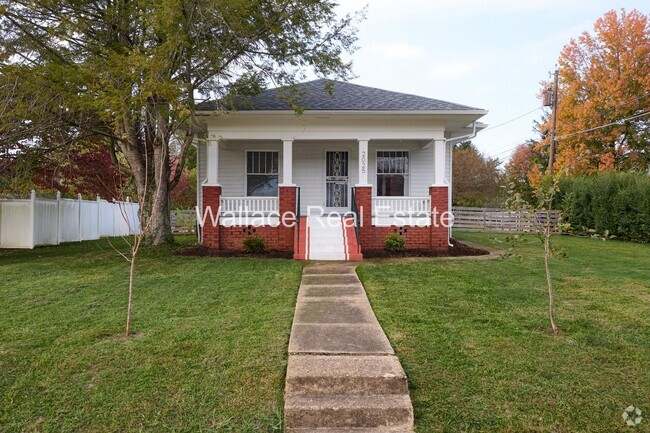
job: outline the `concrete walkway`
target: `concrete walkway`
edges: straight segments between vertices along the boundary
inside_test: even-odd
[[[408,391],[406,376],[371,308],[362,285],[354,272],[356,265],[346,262],[312,263],[304,268],[289,345],[289,357],[285,393],[285,428],[290,432],[411,432],[413,428],[413,410]]]

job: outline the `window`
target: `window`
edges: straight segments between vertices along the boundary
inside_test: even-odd
[[[246,196],[278,196],[279,172],[279,152],[275,151],[247,151],[246,172]]]
[[[409,151],[377,151],[377,196],[404,196],[408,190],[408,183],[410,171],[409,156]]]

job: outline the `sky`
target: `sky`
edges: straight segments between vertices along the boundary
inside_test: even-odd
[[[357,84],[440,99],[489,110],[481,120],[493,127],[505,122],[509,123],[480,133],[473,141],[482,153],[506,161],[516,145],[536,136],[533,130],[533,121],[539,119],[542,113],[538,96],[541,80],[547,80],[554,69],[562,47],[585,31],[593,32],[593,23],[610,9],[637,9],[646,14],[650,12],[649,1],[569,0],[340,0],[339,13],[343,14],[360,10],[367,6],[366,19],[358,25],[358,49],[350,56],[356,78],[351,81]]]

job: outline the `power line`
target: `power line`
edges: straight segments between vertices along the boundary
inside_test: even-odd
[[[626,106],[632,103],[648,97],[650,97],[650,92],[625,101],[616,106],[610,107],[605,107],[604,109],[608,114],[615,110]],[[600,113],[595,113],[581,119],[582,120],[589,120],[593,119],[597,117],[601,118],[605,116]],[[564,123],[569,123],[575,125],[577,121],[571,122],[566,119],[562,119]]]
[[[645,94],[631,99],[620,104],[614,107],[606,107],[605,109],[609,111],[618,109],[619,108],[623,107],[632,103],[650,96],[650,92],[649,92]]]
[[[650,114],[650,111],[647,111],[640,114],[626,118],[617,120],[609,123],[588,129],[567,134],[557,137],[558,140],[593,131],[605,128],[606,127],[616,125],[626,121],[633,120]]]
[[[531,114],[538,110],[542,109],[543,107],[544,106],[539,106],[525,113],[514,118],[497,125],[493,126],[492,126],[481,131],[481,133],[500,127],[513,122]],[[496,149],[495,150],[495,151],[499,151],[505,147],[500,147]],[[496,155],[499,155],[505,152],[500,152]],[[507,151],[511,149],[506,150]]]
[[[497,125],[489,127],[481,131],[483,133],[490,130],[500,127],[515,121],[529,115],[542,108],[542,106],[538,106],[532,110],[519,116]]]
[[[523,142],[519,141],[518,144],[513,145],[515,146],[510,146],[510,147],[500,152],[493,155],[491,156],[494,158],[498,157],[501,155],[506,154],[514,150],[518,147],[523,144],[526,144]]]
[[[511,144],[507,145],[507,147],[500,151],[494,154],[490,155],[492,158],[496,158],[501,155],[510,152],[515,149],[519,146],[523,144],[525,144],[526,138],[519,140],[515,144]]]
[[[641,113],[637,115],[622,119],[592,128],[556,137],[557,141],[558,140],[585,133],[605,128],[606,127],[616,125],[622,122],[632,120],[646,116],[650,115],[650,111],[646,111],[648,112]],[[495,158],[503,154],[505,154],[515,149],[522,144],[526,144],[522,141],[520,141],[515,145],[509,145],[509,147],[504,150],[490,156]]]
[[[630,117],[630,118],[618,120],[608,124],[586,130],[560,136],[556,137],[556,139],[566,138],[572,136],[592,131],[614,125],[618,123],[644,116],[650,113],[650,112],[646,112]],[[484,132],[506,125],[531,114],[543,108],[543,106],[539,106],[526,113],[523,114],[497,125],[489,127],[480,132]],[[489,156],[494,158],[512,151],[525,142],[525,139],[517,142],[517,145],[509,145],[495,149],[498,152]],[[609,111],[623,107],[632,103],[650,96],[650,92],[623,102],[615,107],[608,108]],[[588,119],[596,116],[589,116]]]

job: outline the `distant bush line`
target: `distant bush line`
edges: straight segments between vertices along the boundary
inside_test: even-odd
[[[599,173],[593,175],[568,178],[561,180],[559,198],[556,205],[564,211],[566,220],[571,224],[573,230],[580,233],[588,233],[607,234],[621,239],[647,243],[650,243],[650,175],[638,173]]]

